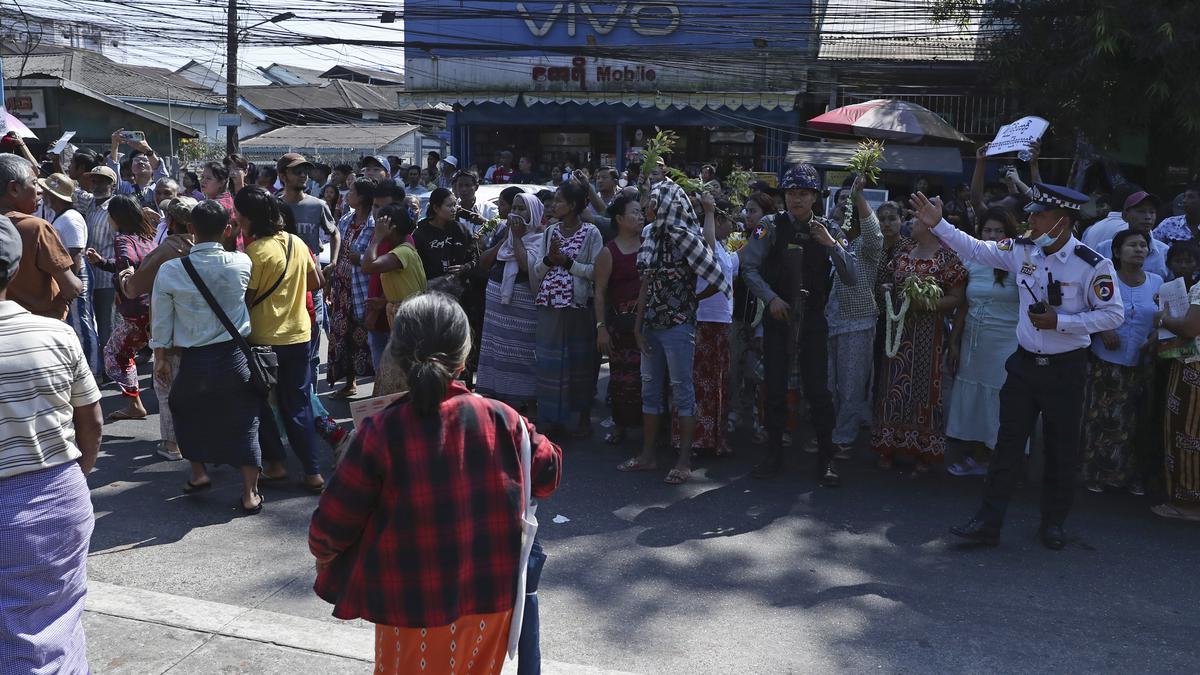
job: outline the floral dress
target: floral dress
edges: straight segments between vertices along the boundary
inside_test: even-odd
[[[545,276],[535,303],[539,306],[559,308],[584,306],[587,299],[583,299],[584,303],[576,302],[574,296],[574,283],[573,276],[567,268],[555,267],[549,270]],[[560,251],[569,258],[575,258],[579,253],[589,231],[587,227],[580,226],[572,236],[565,240],[560,240]]]
[[[331,274],[330,286],[331,308],[329,315],[329,334],[327,380],[331,386],[337,382],[350,376],[368,376],[374,374],[368,340],[368,329],[364,321],[366,300],[369,290],[369,279],[352,263],[351,257],[345,253],[352,250],[362,256],[373,236],[374,222],[370,218],[364,223],[357,223],[352,210],[339,223],[344,249]]]
[[[942,372],[947,335],[946,316],[943,312],[919,311],[910,306],[903,323],[901,341],[896,357],[885,360],[878,386],[878,399],[871,447],[883,457],[903,456],[922,464],[941,463],[945,450],[945,422],[942,385]],[[946,291],[966,284],[967,272],[956,253],[941,245],[931,259],[914,257],[915,240],[907,239],[897,245],[895,255],[886,263],[885,280],[893,284],[890,301],[898,308],[902,299],[901,287],[910,276],[932,277]]]

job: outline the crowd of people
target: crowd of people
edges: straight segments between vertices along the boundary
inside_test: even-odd
[[[214,464],[239,467],[242,512],[260,513],[265,485],[288,480],[287,447],[302,465],[301,485],[322,497],[309,534],[321,593],[341,616],[377,622],[380,672],[403,671],[421,641],[446,650],[459,626],[481,642],[480,662],[502,662],[517,595],[507,584],[528,555],[511,489],[548,497],[561,475],[561,445],[606,431],[603,442],[629,451],[618,471],[657,471],[671,486],[689,482],[695,460],[755,452],[754,478],[774,478],[806,450],[819,485],[840,486],[839,465],[867,445],[879,469],[988,477],[983,509],[955,534],[993,544],[1040,414],[1046,451],[1042,541],[1058,549],[1073,487],[1153,496],[1159,516],[1200,522],[1200,284],[1200,185],[1184,190],[1176,206],[1127,183],[1106,195],[1087,195],[1041,181],[1035,159],[1028,184],[1011,168],[1000,187],[986,185],[982,149],[973,181],[935,199],[923,178],[904,199],[869,205],[862,175],[837,190],[828,214],[820,174],[805,163],[740,192],[706,166],[696,182],[667,179],[665,163],[623,173],[609,167],[537,174],[531,159],[504,150],[482,176],[432,152],[425,168],[383,156],[328,167],[292,152],[263,167],[235,155],[182,172],[176,183],[150,145],[115,132],[108,155],[80,148],[65,167],[60,157],[0,153],[0,421],[0,524],[29,521],[35,491],[63,500],[25,539],[69,533],[72,544],[45,560],[36,546],[2,547],[0,571],[31,564],[68,587],[55,604],[76,630],[65,638],[48,623],[3,627],[12,652],[69,663],[79,639],[90,510],[83,475],[94,464],[100,441],[99,385],[112,383],[124,401],[108,420],[146,419],[137,365],[152,359],[163,459],[190,462],[185,494],[208,490]],[[354,430],[337,425],[316,394],[321,360],[332,399],[356,399],[363,377],[410,394]],[[480,182],[508,185],[493,202],[477,198]],[[462,536],[447,539],[429,528],[449,517]],[[1187,300],[1176,307],[1158,301],[1171,282]],[[1090,223],[1084,210],[1106,202],[1120,208]],[[457,579],[462,597],[448,602],[447,579]],[[30,583],[21,592],[44,597],[46,584]],[[342,459],[331,471],[324,445]]]

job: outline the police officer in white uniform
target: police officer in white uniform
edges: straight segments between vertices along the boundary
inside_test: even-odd
[[[1032,188],[1032,202],[1025,208],[1029,216],[1029,237],[988,243],[976,239],[943,220],[941,202],[916,193],[910,201],[918,216],[913,228],[932,228],[932,232],[963,259],[982,263],[1015,275],[1022,301],[1017,330],[1019,348],[1006,362],[1007,378],[1000,394],[1000,430],[989,468],[982,507],[967,524],[950,529],[958,537],[989,545],[997,544],[1007,505],[1020,477],[1025,448],[1038,416],[1042,415],[1045,440],[1045,464],[1041,505],[1042,520],[1039,532],[1044,546],[1057,551],[1065,545],[1063,525],[1072,503],[1080,470],[1080,428],[1087,371],[1087,352],[1093,334],[1117,328],[1123,321],[1124,312],[1112,262],[1080,243],[1072,234],[1074,221],[1087,196],[1064,187],[1039,183]]]

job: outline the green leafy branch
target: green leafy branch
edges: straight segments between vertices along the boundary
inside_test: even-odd
[[[859,143],[857,150],[851,157],[847,165],[848,170],[854,174],[864,176],[872,185],[877,182],[881,169],[879,165],[882,161],[884,152],[884,146],[882,142],[877,140],[864,140]]]

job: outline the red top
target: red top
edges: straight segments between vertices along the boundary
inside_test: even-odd
[[[368,299],[383,297],[383,291],[381,278],[381,274],[370,274],[368,277]],[[380,242],[375,252],[378,257],[381,253],[385,254],[393,249],[396,245],[392,237],[388,236]],[[389,327],[385,313],[380,313],[379,318],[375,325],[368,325],[367,329],[371,331],[382,332],[387,332]]]
[[[614,239],[606,245],[612,257],[612,270],[608,285],[606,298],[609,306],[616,310],[624,311],[622,307],[636,302],[640,289],[641,281],[636,267],[637,251],[630,254],[623,254]]]
[[[444,626],[465,615],[495,613],[513,608],[521,538],[519,521],[523,503],[519,424],[525,424],[531,436],[533,497],[546,498],[557,488],[561,472],[561,451],[507,404],[471,394],[459,381],[452,382],[437,416],[419,416],[404,398],[365,420],[330,481],[311,520],[309,548],[318,561],[336,557],[317,577],[314,588],[319,596],[335,605],[333,616],[343,619],[361,618],[378,624],[411,628]]]

